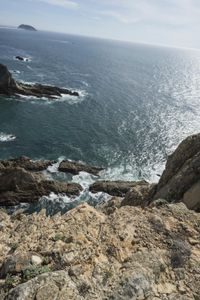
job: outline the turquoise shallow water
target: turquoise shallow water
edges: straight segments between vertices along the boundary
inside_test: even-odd
[[[81,95],[78,100],[72,97],[66,97],[54,102],[43,99],[38,100],[31,98],[14,99],[0,98],[0,159],[25,155],[35,158],[47,158],[56,159],[63,157],[107,167],[102,178],[117,179],[136,179],[143,178],[156,181],[163,168],[167,155],[171,153],[181,140],[190,134],[200,132],[200,52],[191,50],[174,49],[126,43],[44,32],[30,32],[6,29],[0,29],[0,61],[8,66],[16,79],[28,82],[41,82],[78,90]],[[31,58],[30,62],[21,62],[13,59],[16,54]]]

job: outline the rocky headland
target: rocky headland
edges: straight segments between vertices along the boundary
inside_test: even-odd
[[[44,97],[50,99],[57,99],[58,97],[62,97],[62,95],[68,95],[78,97],[79,93],[75,91],[73,91],[63,88],[61,88],[54,86],[38,84],[27,84],[20,82],[14,80],[6,65],[0,64],[0,95],[11,96],[19,97],[21,95],[26,96],[30,96],[40,98]]]
[[[18,26],[18,29],[22,29],[32,31],[37,31],[36,28],[32,27],[34,26],[23,24],[22,24]]]
[[[20,209],[9,215],[3,207],[0,212],[0,299],[5,300],[13,299],[20,300],[110,299],[157,300],[200,300],[200,166],[200,133],[189,137],[180,144],[173,154],[169,157],[164,171],[158,184],[149,183],[145,181],[136,182],[114,181],[104,181],[98,180],[90,186],[90,190],[94,193],[102,191],[112,195],[109,200],[94,207],[83,203],[62,215],[47,216],[45,210],[31,214],[26,214]],[[78,195],[83,187],[73,183],[52,181],[45,179],[44,171],[55,163],[54,161],[33,161],[25,156],[17,159],[5,160],[0,161],[0,202],[4,207],[23,202],[38,201],[43,193],[47,194],[51,192]],[[58,169],[62,172],[77,174],[81,171],[86,171],[97,176],[102,169],[70,161],[60,162]]]

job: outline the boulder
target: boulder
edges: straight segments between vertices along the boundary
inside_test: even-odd
[[[157,186],[156,191],[153,197],[154,200],[161,198],[165,199],[169,202],[178,202],[183,200],[186,205],[191,209],[200,210],[199,186],[200,178],[200,134],[196,134],[191,136],[187,138],[180,144],[172,155],[168,158],[165,170],[164,171]]]
[[[138,185],[149,184],[145,181],[141,181],[137,182],[133,181],[96,181],[96,182],[91,185],[90,184],[89,190],[94,193],[100,192],[104,192],[110,195],[115,196],[123,197],[130,189]]]
[[[92,174],[96,176],[100,173],[99,172],[103,170],[103,168],[99,167],[92,166],[83,164],[83,163],[76,162],[74,161],[65,160],[61,162],[58,169],[60,172],[64,172],[69,173],[76,175],[80,173],[78,172],[86,172]]]
[[[152,190],[154,187],[154,185],[144,181],[134,184],[136,185],[130,189],[126,194],[124,199],[122,200],[121,205],[124,206],[126,205],[131,206],[144,206],[149,198]]]
[[[6,66],[2,64],[0,64],[0,94],[8,96],[18,96],[20,95],[31,96],[39,98],[45,97],[51,99],[56,99],[64,94],[74,96],[79,96],[79,92],[69,90],[64,88],[61,88],[54,86],[38,84],[26,84],[19,82],[18,82],[13,79],[11,74]],[[21,60],[22,56],[17,58]]]
[[[3,263],[0,269],[0,278],[5,278],[8,274],[13,275],[17,275],[15,274],[20,273],[24,270],[28,269],[31,265],[35,265],[36,266],[41,265],[43,260],[41,256],[35,253],[28,252],[22,253],[18,252],[18,253],[10,255],[9,255]]]
[[[0,177],[0,205],[9,206],[17,205],[20,203],[32,203],[36,202],[43,196],[48,195],[52,192],[57,193],[55,194],[63,193],[67,195],[79,195],[82,188],[79,184],[75,183],[67,183],[63,182],[51,181],[46,180],[43,174],[39,173],[33,173],[29,172],[22,168],[18,167],[14,168],[6,168],[1,170]]]
[[[14,300],[12,299],[21,300],[33,300],[31,299],[40,300],[56,300],[54,299],[64,300],[68,299],[75,300],[79,300],[83,299],[79,294],[75,284],[74,284],[72,280],[66,271],[57,271],[59,272],[46,273],[39,276],[23,284],[22,284],[11,290],[4,300]]]
[[[108,200],[97,205],[95,208],[100,211],[107,215],[113,214],[115,211],[121,207],[122,199],[124,198],[118,197],[115,196]]]

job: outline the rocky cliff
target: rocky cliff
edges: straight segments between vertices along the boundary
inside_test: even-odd
[[[39,98],[45,97],[51,99],[57,99],[57,98],[62,96],[62,94],[67,95],[74,96],[78,97],[80,93],[63,88],[61,88],[54,86],[38,84],[27,84],[20,82],[14,80],[6,65],[0,64],[0,95],[11,96],[16,96],[14,97],[21,95],[27,96],[31,96]],[[18,55],[16,58],[20,58]]]
[[[94,208],[85,203],[80,205],[63,215],[59,214],[49,217],[44,210],[37,214],[26,215],[20,210],[16,211],[11,215],[1,208],[0,213],[0,300],[25,300],[106,299],[121,300],[125,299],[142,300],[200,300],[200,216],[199,212],[200,204],[200,170],[199,166],[200,154],[200,134],[189,137],[181,143],[174,153],[169,157],[164,171],[158,184],[151,184],[145,181],[135,182],[109,181],[98,181],[89,187],[92,192],[103,191],[115,196],[108,201],[98,205]],[[20,201],[22,193],[29,201],[33,196],[36,202],[42,193],[57,189],[66,192],[79,193],[82,188],[78,185],[68,187],[69,183],[46,181],[41,172],[54,162],[48,161],[32,161],[26,157],[0,162],[0,200],[5,204],[11,196]],[[97,175],[101,168],[65,161],[59,165],[62,172],[71,172],[75,174],[85,169]]]
[[[177,204],[163,204],[159,207],[153,206],[145,209],[127,206],[115,208],[112,213],[104,207],[96,209],[84,203],[62,216],[58,214],[50,218],[45,216],[45,211],[28,216],[18,213],[9,217],[4,211],[0,211],[0,260],[1,294],[0,299],[32,300],[96,299],[140,299],[184,300],[199,299],[200,295],[200,215],[193,211],[189,211],[183,203]]]

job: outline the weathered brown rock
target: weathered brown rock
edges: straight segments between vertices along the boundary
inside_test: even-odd
[[[198,195],[199,194],[193,191],[197,191],[198,182],[200,181],[200,133],[189,137],[184,140],[178,147],[175,151],[168,159],[165,170],[162,175],[157,187],[157,190],[153,198],[154,199],[163,198],[170,202],[174,202],[181,201],[184,199],[184,203],[191,209],[200,210],[200,199]]]
[[[5,160],[1,160],[0,163],[0,169],[4,167],[7,168],[20,167],[26,169],[24,170],[33,171],[37,171],[37,172],[45,170],[50,166],[55,163],[55,161],[47,160],[31,160],[29,157],[23,156],[13,159]]]
[[[58,169],[60,172],[64,172],[69,173],[76,175],[81,171],[89,173],[97,176],[99,173],[99,172],[103,170],[103,168],[87,165],[73,161],[65,160],[61,162]]]
[[[126,194],[124,199],[122,201],[121,205],[123,206],[127,205],[132,206],[145,206],[147,201],[149,198],[151,194],[151,192],[155,185],[149,183],[145,181],[143,181],[135,184],[135,186],[130,189]]]
[[[25,270],[31,266],[35,265],[36,266],[40,265],[42,262],[42,257],[37,254],[29,252],[21,253],[20,252],[13,254],[9,255],[3,263],[0,269],[0,278],[6,278],[7,275],[15,275],[22,272],[24,270]]]
[[[32,203],[36,202],[43,196],[48,195],[52,192],[59,194],[60,193],[64,193],[67,195],[79,195],[82,188],[79,184],[73,183],[69,183],[53,181],[47,181],[42,173],[33,173],[29,172],[22,168],[16,167],[18,168],[6,168],[1,170],[0,177],[0,205],[9,206],[16,205],[20,203]]]
[[[39,266],[32,270],[31,279],[34,273],[36,277],[23,283],[25,279],[20,272],[0,282],[0,294],[4,292],[3,300],[34,300],[67,299],[84,299],[88,300],[95,299],[174,300],[185,300],[198,299],[200,292],[200,214],[188,210],[182,202],[178,204],[168,204],[158,207],[145,208],[125,206],[117,209],[110,215],[105,214],[85,204],[79,206],[63,215],[57,214],[50,218],[42,211],[38,214],[26,215],[22,214],[16,218],[9,216],[4,212],[0,210],[0,222],[4,224],[1,230],[0,239],[0,266],[12,255],[19,253],[24,256],[27,252],[35,252],[44,258],[43,263],[47,273],[37,276]]]
[[[118,197],[115,196],[108,200],[103,203],[98,204],[95,208],[100,211],[107,215],[113,214],[115,211],[121,207],[122,199],[124,198]]]
[[[113,196],[117,196],[122,197],[132,188],[139,185],[144,185],[149,184],[145,181],[137,181],[139,182],[131,181],[97,181],[91,185],[89,189],[90,189],[91,192],[95,193],[100,192],[104,192]]]
[[[63,95],[61,94],[65,94],[73,96],[79,96],[79,93],[64,88],[60,88],[55,86],[36,84],[26,84],[19,82],[15,81],[5,65],[1,64],[0,65],[0,94],[10,96],[22,95],[29,96],[33,96],[38,98],[45,97],[49,98],[50,99],[54,99]]]

